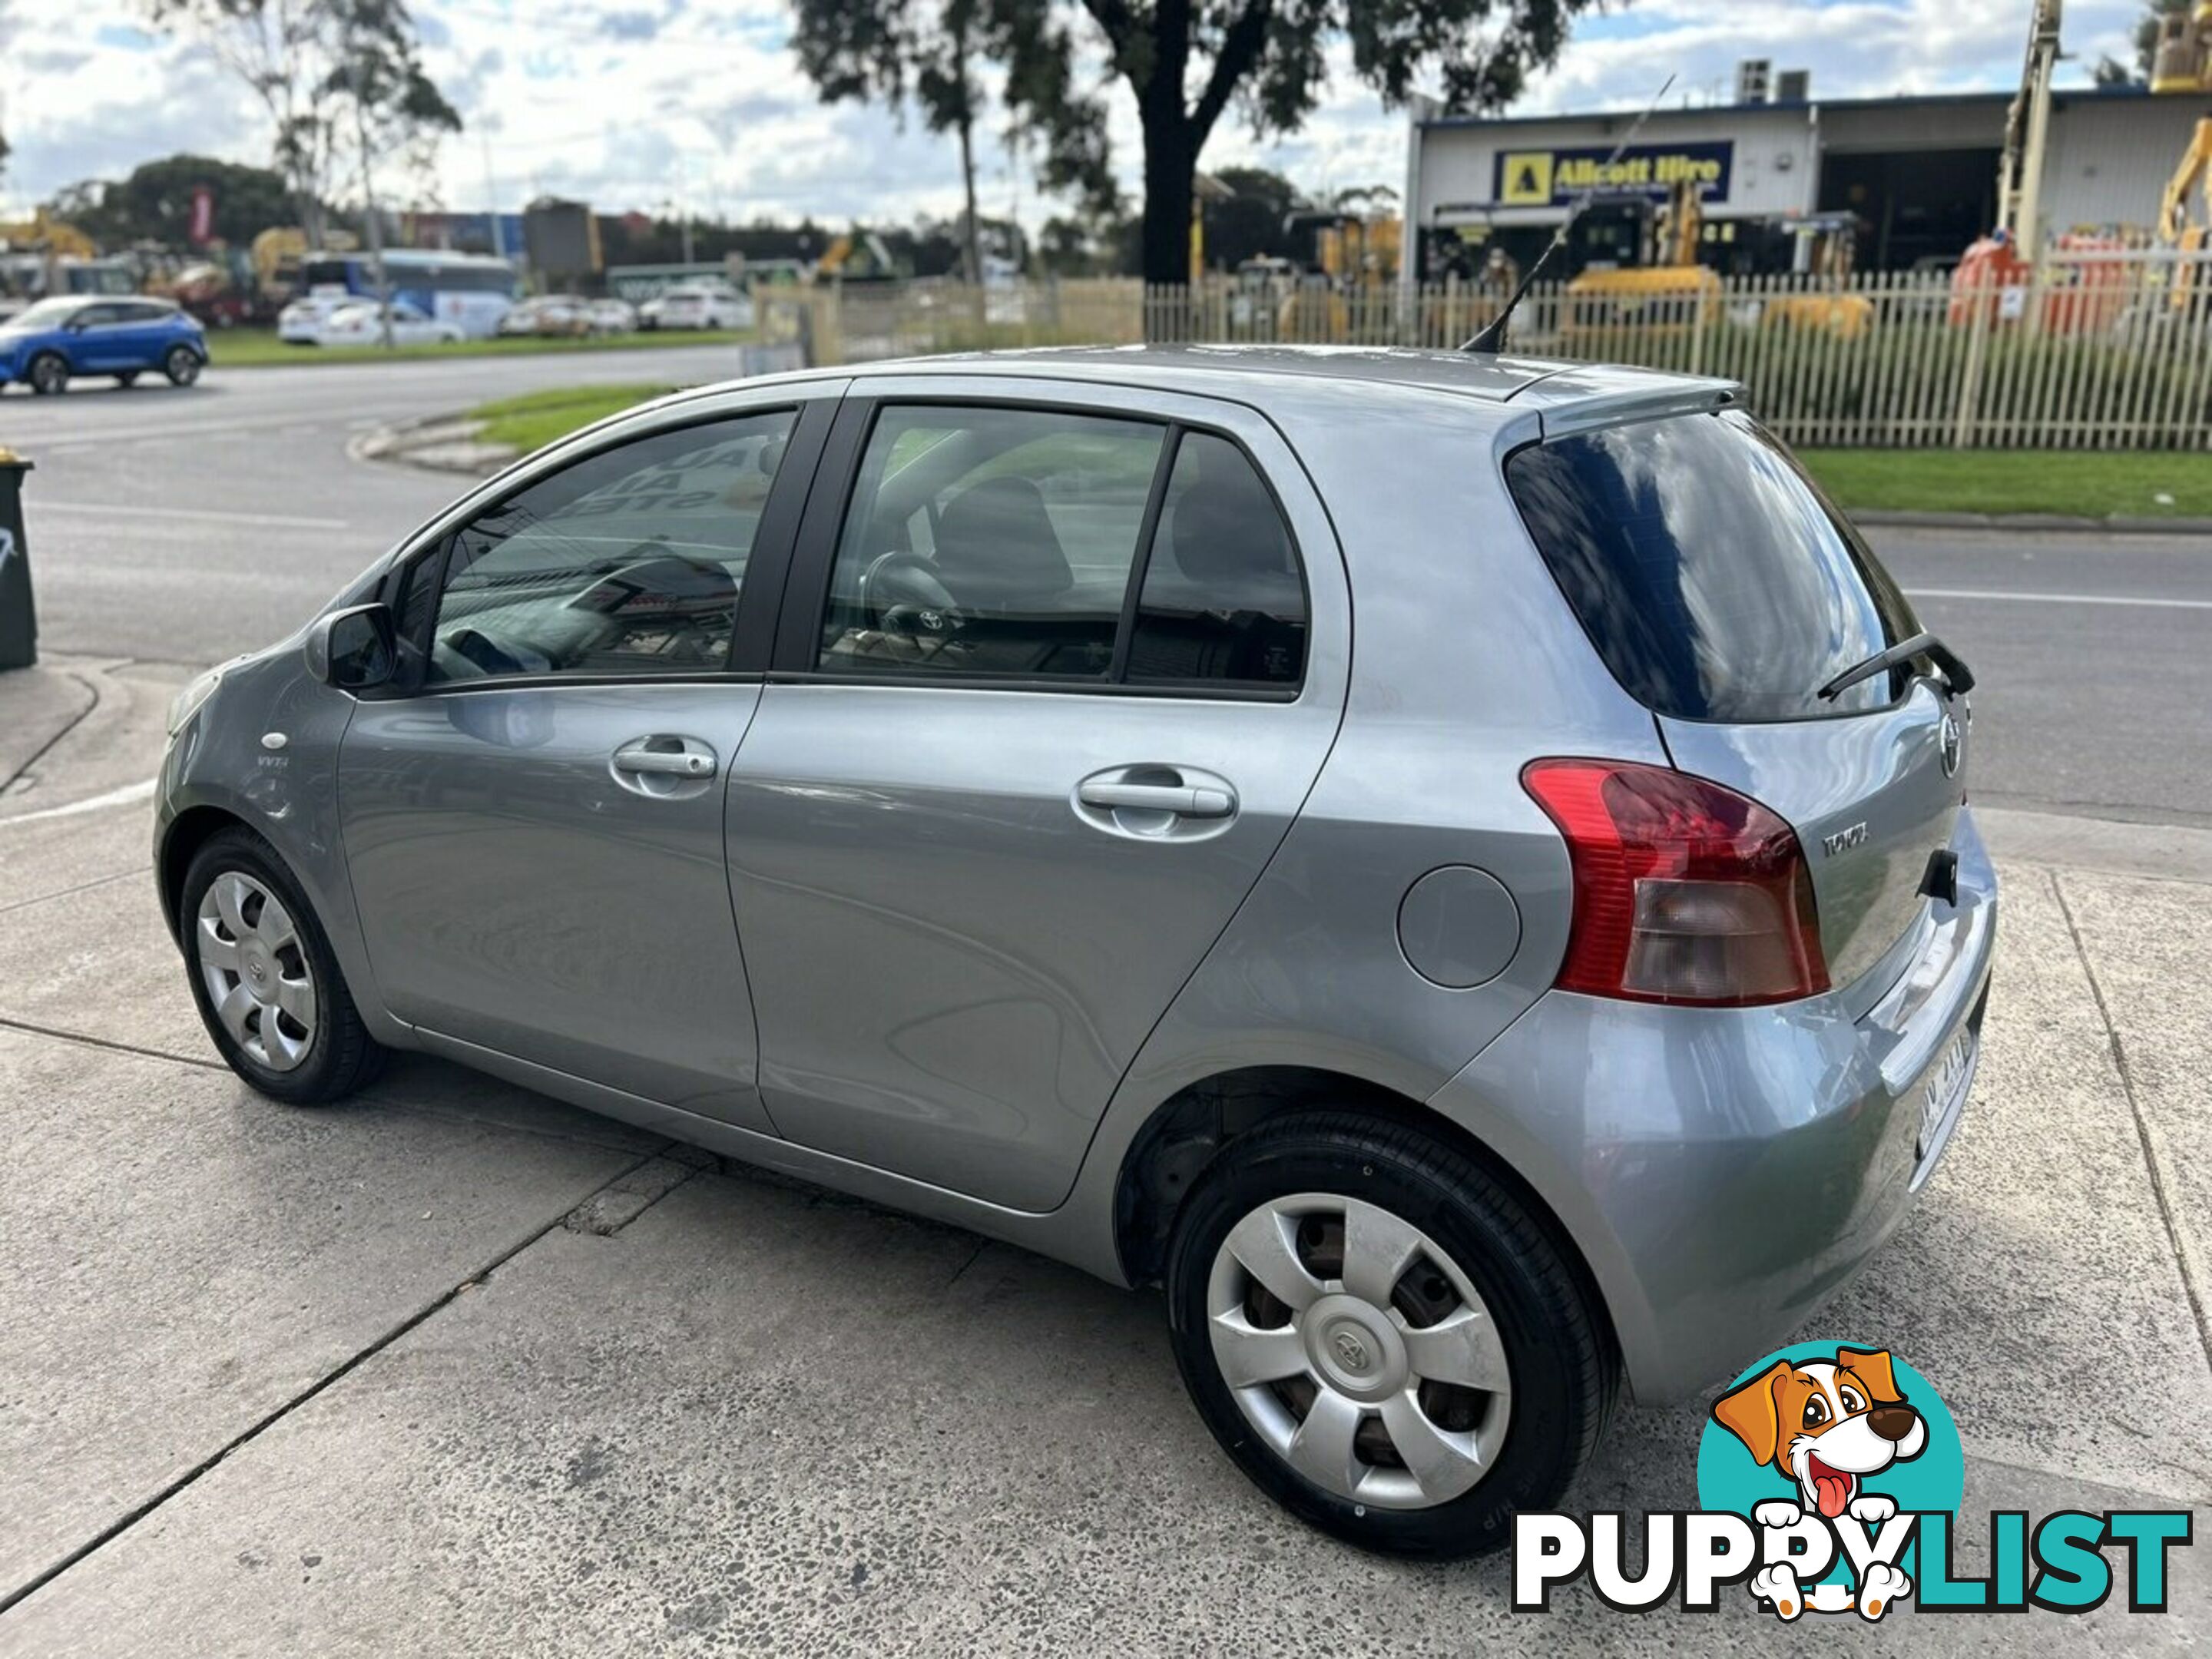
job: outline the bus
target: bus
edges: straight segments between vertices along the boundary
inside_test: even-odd
[[[392,299],[407,301],[425,313],[455,325],[469,337],[490,337],[501,319],[520,295],[521,279],[510,261],[483,255],[419,249],[388,249],[382,256]],[[344,295],[374,299],[377,289],[374,261],[368,252],[312,252],[301,262],[301,289],[309,297],[327,298]]]

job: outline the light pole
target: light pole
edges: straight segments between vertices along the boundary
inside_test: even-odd
[[[354,120],[362,173],[365,226],[378,301],[381,345],[388,351],[394,348],[389,287],[383,251],[381,228],[373,185],[373,173],[366,119],[367,66],[356,30],[349,27],[347,32],[348,46],[353,59]]]

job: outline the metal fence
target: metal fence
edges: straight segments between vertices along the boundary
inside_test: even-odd
[[[2212,449],[2212,258],[2102,252],[2053,258],[2025,284],[1954,289],[1947,276],[1903,272],[1864,273],[1840,280],[1798,276],[1721,277],[1707,271],[1680,285],[1615,294],[1546,283],[1532,290],[1513,319],[1511,348],[1516,354],[1618,362],[1727,377],[1746,383],[1749,406],[1790,443],[1808,446]],[[1450,283],[1417,289],[1249,283],[1225,276],[1188,287],[1146,289],[1130,280],[1043,283],[979,289],[952,284],[854,284],[799,291],[772,306],[766,325],[791,337],[802,333],[816,362],[1016,346],[1165,340],[1457,347],[1497,313],[1501,296],[1476,285]]]

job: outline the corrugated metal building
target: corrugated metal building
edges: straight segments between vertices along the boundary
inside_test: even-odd
[[[1737,269],[1770,269],[1778,243],[1756,232],[1789,216],[1849,211],[1858,219],[1857,264],[1863,269],[1893,269],[1949,261],[1992,224],[2008,92],[1656,109],[1610,174],[1599,173],[1635,113],[1494,118],[1439,116],[1413,122],[1407,191],[1424,278],[1468,270],[1493,239],[1519,259],[1531,256],[1577,195],[1591,188],[1663,194],[1675,178],[1692,178],[1700,185],[1713,262]],[[2138,87],[2062,92],[2055,95],[2041,217],[2047,230],[2144,234],[2154,222],[2161,191],[2200,117],[2212,113],[2212,98],[2151,95]]]

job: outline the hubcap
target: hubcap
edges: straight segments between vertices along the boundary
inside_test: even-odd
[[[252,875],[233,871],[218,873],[201,900],[195,924],[196,951],[201,974],[216,1016],[234,1042],[256,1062],[275,1072],[290,1071],[305,1060],[315,1036],[316,998],[313,977],[295,924],[278,898]]]
[[[1304,1477],[1337,1496],[1383,1509],[1421,1509],[1449,1501],[1473,1488],[1494,1464],[1509,1426],[1511,1392],[1508,1359],[1486,1305],[1470,1279],[1428,1235],[1381,1206],[1338,1194],[1302,1194],[1273,1200],[1247,1214],[1227,1235],[1211,1268],[1207,1307],[1213,1357],[1241,1411],[1260,1437]]]

